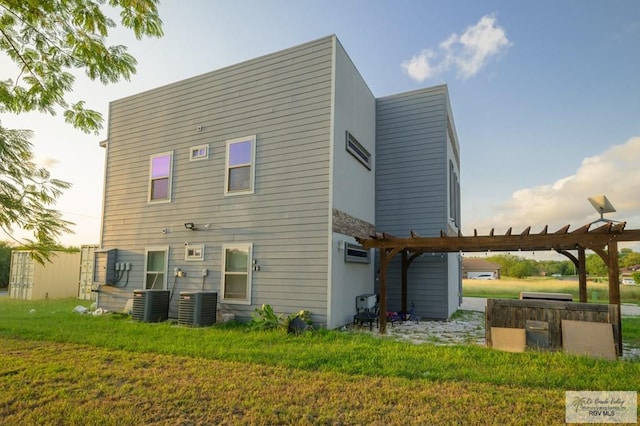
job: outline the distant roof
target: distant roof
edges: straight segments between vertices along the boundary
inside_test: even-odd
[[[495,263],[486,260],[486,259],[475,257],[466,258],[468,257],[463,257],[462,262],[462,266],[463,270],[500,270],[501,266]]]

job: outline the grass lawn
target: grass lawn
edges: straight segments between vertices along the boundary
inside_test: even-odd
[[[562,293],[568,293],[573,295],[573,300],[578,302],[579,298],[578,280],[567,280],[545,279],[513,279],[509,277],[497,280],[479,280],[467,279],[463,280],[463,293],[465,297],[502,298],[511,298],[518,299],[521,291]],[[608,283],[598,283],[587,281],[587,295],[589,303],[608,303]],[[628,303],[640,305],[640,285],[620,285],[621,303]]]
[[[473,345],[447,347],[428,344],[415,345],[361,333],[322,330],[293,337],[281,331],[257,332],[235,323],[203,328],[187,328],[167,322],[159,324],[139,323],[121,315],[89,316],[72,312],[77,300],[28,302],[2,299],[0,303],[0,416],[3,424],[17,425],[32,424],[314,424],[564,424],[566,390],[637,390],[640,382],[640,362],[600,360],[554,353],[507,353]],[[623,320],[624,334],[640,340],[640,318]]]

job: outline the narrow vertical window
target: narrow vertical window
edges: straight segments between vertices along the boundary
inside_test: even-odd
[[[225,189],[225,195],[236,195],[249,193],[253,193],[254,189],[255,169],[255,153],[256,135],[227,141],[226,152]]]
[[[145,289],[166,289],[166,270],[168,248],[160,248],[158,249],[147,249],[145,259]]]
[[[223,263],[224,267],[222,281],[222,301],[226,303],[242,303],[246,304],[250,303],[251,285],[251,270],[252,244],[244,244],[240,245],[229,245],[223,247]]]
[[[149,198],[149,202],[170,201],[171,199],[172,158],[173,153],[169,152],[155,155],[151,157],[150,164],[150,175]]]

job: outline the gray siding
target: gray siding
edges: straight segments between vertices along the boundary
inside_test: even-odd
[[[206,290],[220,290],[222,245],[226,243],[253,243],[253,256],[262,269],[253,273],[252,306],[223,304],[223,310],[247,317],[256,305],[268,302],[279,312],[293,312],[304,308],[313,312],[316,322],[327,322],[327,266],[330,214],[329,196],[330,132],[333,37],[322,39],[113,102],[110,108],[103,223],[102,248],[118,248],[118,262],[132,262],[129,285],[112,298],[106,291],[100,299],[106,308],[121,309],[123,300],[133,289],[142,287],[144,272],[144,249],[151,246],[169,246],[169,276],[174,267],[180,267],[188,276],[176,280],[174,291],[195,290],[203,286],[202,267],[210,270],[203,283]],[[256,134],[255,194],[224,197],[225,140]],[[148,204],[149,156],[173,150],[172,202],[160,204]],[[184,243],[205,244],[205,261],[185,262]],[[209,159],[189,162],[189,147],[209,144]],[[170,313],[176,315],[178,296],[173,296]],[[184,222],[194,222],[200,230],[187,231]],[[173,289],[174,281],[171,275],[167,286]]]
[[[447,229],[449,200],[448,181],[447,128],[448,96],[446,86],[438,86],[430,88],[377,99],[376,194],[376,229],[405,238],[412,230],[424,236],[434,236]],[[447,309],[448,289],[447,256],[426,254],[414,261],[409,269],[408,283],[408,303],[415,302],[417,315],[429,318],[447,318],[450,314]],[[400,310],[400,281],[401,275],[400,256],[396,256],[390,264],[387,278],[389,309]]]

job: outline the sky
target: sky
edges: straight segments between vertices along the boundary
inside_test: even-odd
[[[102,112],[106,120],[110,101],[330,35],[336,35],[376,97],[447,83],[461,152],[462,234],[488,235],[493,227],[497,235],[512,227],[515,234],[530,226],[533,234],[548,225],[550,233],[568,224],[574,230],[599,218],[587,198],[605,194],[617,211],[604,217],[627,222],[627,229],[640,229],[640,3],[636,0],[497,1],[267,0],[214,1],[210,0],[163,0],[159,9],[164,25],[164,38],[138,40],[122,27],[112,31],[108,44],[125,44],[138,61],[137,73],[130,81],[104,86],[79,75],[69,100],[85,99],[87,106]],[[108,138],[106,125],[99,135],[87,135],[64,123],[64,118],[35,114],[16,116],[0,115],[4,127],[33,129],[36,161],[49,169],[54,177],[73,183],[55,206],[75,225],[74,233],[60,239],[64,245],[98,244],[104,176],[104,151],[98,143]],[[6,58],[0,57],[0,78],[16,78]],[[640,244],[626,245],[640,252]]]

